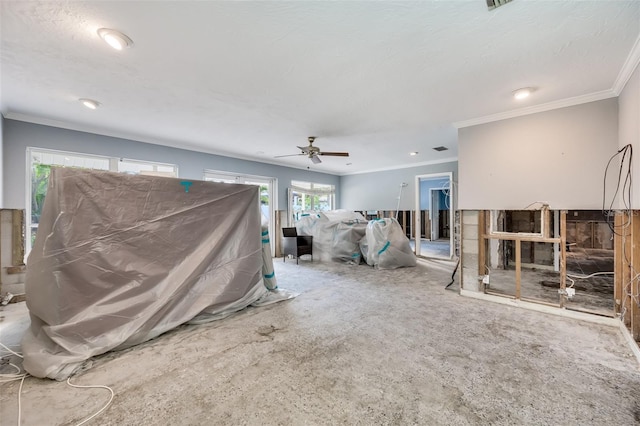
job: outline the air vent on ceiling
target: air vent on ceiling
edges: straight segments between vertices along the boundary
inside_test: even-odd
[[[486,0],[487,5],[489,10],[492,10],[507,3],[511,1],[512,0]]]
[[[433,150],[440,152],[440,151],[444,151],[448,150],[448,148],[444,146],[437,146],[439,147],[434,147]]]

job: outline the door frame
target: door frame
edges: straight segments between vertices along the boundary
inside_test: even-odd
[[[422,180],[448,178],[449,182],[449,198],[450,202],[449,211],[449,219],[450,227],[454,228],[454,222],[455,198],[453,182],[453,172],[441,172],[443,173],[424,174],[415,176],[415,227],[414,231],[415,249],[416,256],[427,257],[421,254],[421,220],[420,197],[421,193],[420,182]],[[452,228],[449,233],[449,243],[450,249],[448,257],[438,256],[428,256],[432,258],[443,259],[449,260],[453,258],[455,247],[455,234]],[[432,209],[430,209],[430,216],[432,213]],[[439,191],[443,188],[436,188]]]

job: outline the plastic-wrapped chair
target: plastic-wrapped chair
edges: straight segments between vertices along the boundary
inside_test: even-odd
[[[298,235],[296,227],[291,227],[289,228],[283,228],[284,251],[283,254],[283,262],[286,261],[286,257],[290,255],[295,256],[297,265],[300,256],[307,254],[311,256],[311,260],[313,260],[313,237],[309,235]]]

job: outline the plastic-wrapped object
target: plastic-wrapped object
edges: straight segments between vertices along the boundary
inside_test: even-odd
[[[335,257],[333,251],[336,238],[335,234],[337,226],[344,222],[356,222],[365,221],[361,214],[344,210],[335,210],[301,215],[300,219],[295,223],[298,235],[313,235],[313,252],[314,260],[327,261],[331,261]]]
[[[360,264],[362,257],[359,243],[365,235],[367,226],[366,222],[352,221],[348,222],[341,222],[337,224],[333,236],[333,242],[331,252],[333,260],[356,264]]]
[[[416,266],[417,262],[416,257],[411,248],[410,243],[397,221],[391,217],[386,219],[378,219],[370,221],[367,227],[365,237],[360,245],[367,264],[374,266],[380,269],[393,269],[401,267]]]
[[[278,288],[277,283],[273,266],[273,260],[271,254],[271,248],[269,236],[268,226],[263,225],[261,234],[262,238],[262,251],[263,265],[262,270],[263,274],[264,284],[269,290],[274,290]]]
[[[89,357],[115,349],[122,349],[153,338],[185,322],[201,322],[223,317],[248,306],[269,294],[263,283],[263,263],[257,186],[233,185],[150,176],[139,176],[89,170],[52,168],[47,194],[34,246],[29,258],[26,280],[27,305],[30,311],[31,325],[22,342],[25,369],[34,376],[65,379]]]
[[[327,219],[323,214],[317,213],[311,214],[303,214],[295,224],[298,235],[309,235],[313,236],[313,254],[314,260],[327,261],[331,261],[331,246],[333,239],[333,230],[334,224]]]

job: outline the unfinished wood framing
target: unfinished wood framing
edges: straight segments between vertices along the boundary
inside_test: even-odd
[[[515,249],[515,299],[520,300],[521,296],[522,242],[541,243],[553,243],[560,244],[561,249],[560,254],[560,281],[559,306],[564,308],[566,289],[566,211],[561,211],[560,222],[560,237],[555,238],[537,234],[498,232],[487,232],[486,225],[486,211],[479,211],[478,228],[478,272],[479,276],[485,275],[486,259],[486,245],[488,240],[507,240],[514,241]],[[547,208],[542,211],[543,217],[543,230],[545,234],[549,233],[550,225],[550,212]]]
[[[630,293],[629,297],[630,307],[630,315],[629,315],[631,334],[635,341],[640,341],[640,252],[640,211],[636,211],[631,216],[631,244],[630,263],[629,267],[631,274],[631,279],[629,285]]]
[[[24,210],[16,210],[18,209],[12,211],[12,266],[19,266],[24,265],[24,234],[25,236],[24,227]]]
[[[483,237],[486,231],[486,212],[482,210],[478,212],[478,276],[482,276],[485,275],[486,267],[486,241]]]
[[[559,261],[560,269],[560,284],[559,301],[560,307],[564,307],[566,300],[565,296],[566,294],[566,252],[567,230],[566,220],[567,218],[567,211],[562,210],[560,214],[560,257]]]

